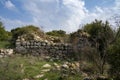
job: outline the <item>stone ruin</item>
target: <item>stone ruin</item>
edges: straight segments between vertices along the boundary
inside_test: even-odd
[[[16,47],[15,51],[18,53],[25,55],[41,56],[42,57],[49,56],[56,59],[60,59],[73,58],[76,49],[75,48],[79,49],[78,50],[82,48],[84,46],[88,45],[88,39],[86,37],[82,36],[78,38],[77,44],[73,45],[72,43],[61,43],[63,42],[59,43],[55,43],[51,41],[41,39],[39,40],[34,39],[32,40],[23,40],[25,39],[21,37],[17,37],[19,38],[16,40]],[[74,47],[75,46],[77,47]]]
[[[49,56],[56,59],[62,59],[60,58],[65,59],[68,57],[73,56],[69,54],[73,54],[73,49],[71,44],[65,43],[53,43],[52,41],[52,43],[46,40],[42,41],[31,40],[27,41],[21,41],[19,38],[16,42],[16,51],[15,49],[16,52],[24,55],[25,54],[26,56],[26,54],[35,56],[39,56],[44,57],[45,56]]]

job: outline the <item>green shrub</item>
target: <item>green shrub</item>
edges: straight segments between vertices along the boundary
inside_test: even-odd
[[[0,48],[10,48],[11,47],[11,43],[8,41],[0,41]]]
[[[117,40],[114,44],[109,47],[108,54],[108,62],[111,66],[110,71],[110,76],[112,76],[115,80],[119,80],[120,78],[120,38],[118,39]]]
[[[22,80],[26,78],[32,80],[42,80],[46,79],[51,80],[82,80],[81,74],[77,73],[73,75],[70,71],[71,70],[67,70],[66,74],[67,76],[62,75],[64,74],[63,71],[59,70],[56,70],[56,68],[54,68],[54,64],[53,64],[54,62],[46,62],[45,60],[41,60],[36,57],[31,56],[25,57],[27,56],[14,55],[14,56],[2,58],[0,58],[0,80]],[[42,73],[42,70],[47,69],[49,68],[42,68],[44,67],[42,66],[46,64],[50,64],[52,67],[48,69],[50,69],[50,71]],[[40,78],[36,78],[34,77],[41,74],[45,75],[44,76]],[[60,65],[64,62],[55,62],[56,63],[59,65]]]
[[[52,36],[62,37],[66,36],[66,32],[62,30],[55,30],[48,32],[45,34]]]

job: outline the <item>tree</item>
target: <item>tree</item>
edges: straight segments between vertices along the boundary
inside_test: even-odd
[[[110,71],[110,75],[116,80],[120,79],[120,38],[118,39],[117,39],[115,43],[110,46],[109,45],[108,54],[108,62],[111,66]]]
[[[90,34],[90,41],[92,44],[91,43],[92,46],[91,47],[95,48],[96,52],[98,56],[98,60],[96,64],[99,65],[97,66],[100,72],[100,74],[103,74],[104,72],[104,66],[106,62],[107,49],[109,45],[112,41],[114,37],[114,35],[113,31],[110,26],[108,22],[107,21],[104,23],[101,21],[95,20],[95,21],[89,24],[85,25],[85,27],[83,29],[84,31]]]
[[[112,41],[110,46],[108,48],[108,54],[107,59],[108,57],[108,63],[110,64],[110,68],[109,72],[111,77],[115,80],[119,80],[120,78],[120,16],[116,15],[114,18],[116,25],[118,28],[116,31],[115,37],[114,37],[113,41]]]
[[[10,33],[6,31],[2,22],[0,20],[0,41],[3,41],[8,40],[10,35],[7,33]]]

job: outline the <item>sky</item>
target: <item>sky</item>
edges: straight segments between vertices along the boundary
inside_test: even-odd
[[[75,31],[80,28],[82,27],[80,26],[93,21],[96,19],[105,21],[106,20],[111,20],[111,17],[117,14],[119,15],[120,13],[120,0],[0,0],[0,19],[4,24],[5,28],[9,31],[14,28],[29,25],[34,25],[39,27],[43,30],[45,31],[58,30],[63,30],[67,32],[71,32]]]

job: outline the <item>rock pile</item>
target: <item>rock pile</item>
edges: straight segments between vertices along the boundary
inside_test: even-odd
[[[9,56],[13,54],[13,49],[0,49],[0,57],[4,57]]]

